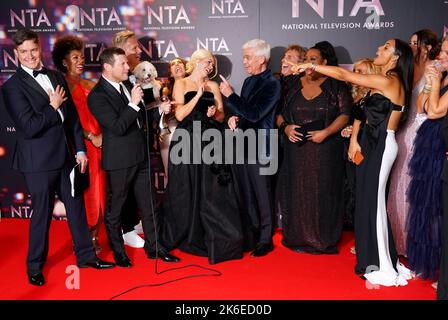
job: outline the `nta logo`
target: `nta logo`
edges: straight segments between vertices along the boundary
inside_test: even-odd
[[[111,9],[107,8],[90,8],[90,10],[85,10],[76,5],[69,5],[66,9],[66,13],[65,17],[69,20],[66,23],[68,30],[79,30],[84,27],[111,26],[114,22],[116,26],[117,25],[121,26],[122,24],[121,20],[115,8],[113,6]]]
[[[324,11],[325,0],[292,0],[292,17],[296,18],[300,17],[300,3],[306,2],[323,20],[325,9]],[[356,0],[356,1],[351,10],[349,16],[356,16],[361,8],[365,7],[366,8],[370,7],[375,9],[376,13],[380,16],[385,15],[380,0],[362,1],[364,0]],[[338,17],[344,17],[344,12],[345,0],[338,0]]]
[[[35,8],[29,9],[22,9],[18,12],[13,11],[15,10],[10,9],[10,17],[11,27],[16,27],[16,23],[20,27],[40,27],[43,23],[47,27],[51,27],[51,24],[46,13],[44,9],[39,10]]]

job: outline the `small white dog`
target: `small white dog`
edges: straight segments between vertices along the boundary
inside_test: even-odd
[[[137,83],[141,85],[142,89],[147,89],[152,88],[155,100],[156,98],[157,100],[160,96],[161,83],[157,80],[158,74],[156,69],[153,64],[147,61],[143,61],[137,65],[134,69],[132,73],[136,77]]]

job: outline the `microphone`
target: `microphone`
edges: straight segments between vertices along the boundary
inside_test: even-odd
[[[136,75],[130,75],[128,79],[129,79],[130,83],[134,86],[137,84],[137,80],[135,76]],[[142,98],[140,102],[142,103],[145,108],[146,108],[146,105],[144,99]]]

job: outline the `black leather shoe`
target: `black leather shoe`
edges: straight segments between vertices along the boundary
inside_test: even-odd
[[[78,265],[79,268],[88,268],[88,267],[96,269],[106,269],[115,267],[115,264],[110,262],[105,261],[98,259],[98,260],[90,262],[85,263],[81,265]]]
[[[132,267],[132,265],[131,260],[126,256],[128,255],[114,255],[114,258],[117,266],[124,268],[128,268]]]
[[[179,262],[180,260],[179,258],[165,251],[159,251],[158,254],[158,258],[166,262]],[[156,252],[151,252],[147,254],[147,255],[149,259],[156,259]]]
[[[270,252],[274,249],[274,246],[272,242],[268,243],[258,243],[255,249],[251,254],[251,256],[255,257],[259,257],[267,255]]]
[[[38,273],[33,275],[28,275],[28,280],[31,285],[39,286],[43,286],[45,284],[45,280],[43,275],[42,273]]]

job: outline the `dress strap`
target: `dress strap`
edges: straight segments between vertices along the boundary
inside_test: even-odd
[[[406,111],[406,107],[404,106],[396,105],[394,104],[392,109],[395,111],[404,112]]]

